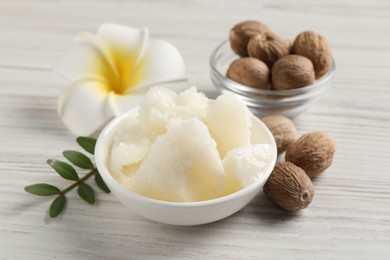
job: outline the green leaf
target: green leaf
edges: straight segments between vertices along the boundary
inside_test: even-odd
[[[80,183],[78,188],[78,192],[79,196],[87,202],[91,204],[94,204],[95,202],[95,198],[93,189],[87,184],[85,183]]]
[[[76,171],[72,166],[67,163],[58,160],[50,159],[47,162],[59,175],[65,179],[69,180],[73,180],[77,181],[79,178]]]
[[[107,193],[110,193],[110,190],[105,183],[102,178],[99,172],[96,172],[95,177],[95,181],[98,187],[103,191]]]
[[[83,149],[92,154],[94,154],[94,153],[96,142],[98,140],[94,139],[96,138],[86,137],[81,136],[76,139],[77,142]]]
[[[53,218],[57,217],[63,210],[66,203],[66,197],[63,195],[59,195],[52,203],[50,207],[49,214],[50,217]]]
[[[94,169],[94,166],[92,162],[87,156],[80,152],[76,151],[66,150],[68,151],[64,151],[63,154],[67,159],[75,165],[81,168],[86,169]]]
[[[56,187],[52,185],[43,183],[37,183],[39,184],[35,184],[28,186],[27,186],[24,188],[26,192],[36,195],[43,196],[47,196],[56,195],[60,193],[62,191]]]

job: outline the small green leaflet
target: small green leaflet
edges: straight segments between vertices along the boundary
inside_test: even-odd
[[[64,157],[65,157],[71,162],[75,165],[81,168],[86,169],[94,169],[94,166],[92,162],[87,156],[80,152],[68,150],[63,152]]]
[[[98,187],[103,191],[107,193],[110,193],[110,190],[105,183],[102,178],[99,172],[97,171],[95,175],[95,181]]]
[[[64,162],[58,160],[50,159],[46,161],[60,176],[64,178],[64,179],[77,181],[79,178],[75,169],[70,165]]]
[[[27,186],[23,189],[27,192],[35,195],[44,196],[50,196],[57,195],[50,205],[49,216],[53,219],[63,212],[67,203],[67,198],[64,196],[70,191],[77,188],[77,192],[81,199],[85,200],[89,204],[95,204],[95,193],[91,186],[85,183],[89,179],[94,175],[96,184],[101,190],[110,194],[110,190],[102,178],[92,160],[83,153],[71,150],[67,150],[63,152],[64,157],[70,161],[73,165],[67,162],[53,159],[47,160],[47,163],[63,178],[74,182],[64,189],[59,189],[58,187],[44,183],[39,183]],[[94,155],[94,151],[97,140],[90,137],[77,137],[77,142],[83,149]],[[81,179],[77,172],[78,169],[72,165],[78,166],[80,168],[89,170]]]
[[[66,203],[66,197],[63,195],[59,195],[52,203],[50,207],[49,214],[50,217],[53,218],[57,217],[63,210]]]
[[[78,137],[76,140],[77,142],[83,149],[92,154],[94,154],[95,147],[96,143],[97,140],[93,138],[89,137]]]
[[[56,187],[52,185],[43,183],[37,183],[39,184],[35,184],[28,186],[25,187],[25,191],[32,194],[42,196],[50,196],[60,194],[61,191]]]
[[[78,188],[78,192],[79,196],[87,202],[91,204],[94,204],[95,202],[95,197],[93,189],[87,184],[85,183],[80,183]]]

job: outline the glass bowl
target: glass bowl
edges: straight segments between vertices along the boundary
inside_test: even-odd
[[[260,117],[275,114],[281,114],[291,118],[295,117],[303,112],[307,109],[319,99],[331,85],[332,80],[335,73],[335,64],[334,59],[330,70],[324,76],[317,80],[311,85],[302,88],[287,90],[264,90],[246,86],[229,79],[225,76],[228,68],[231,63],[239,57],[232,51],[228,40],[224,40],[212,53],[210,59],[211,75],[211,79],[215,87],[221,92],[226,91],[230,91],[236,94],[240,100],[244,102],[256,116]]]

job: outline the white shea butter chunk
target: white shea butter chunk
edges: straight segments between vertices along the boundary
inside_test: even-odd
[[[167,122],[173,117],[179,117],[184,119],[196,117],[202,119],[205,117],[207,106],[209,101],[207,97],[202,93],[197,92],[196,88],[192,87],[179,94],[171,90],[158,87],[154,87],[147,93],[144,100],[140,103],[139,117],[139,121],[144,123],[158,135],[165,133]]]
[[[257,122],[256,121],[255,117],[252,117],[252,124],[250,140],[251,144],[269,143],[268,142],[267,136],[264,133],[263,129],[262,129],[260,124]]]
[[[182,202],[207,200],[223,196],[223,192],[224,170],[214,142],[209,133],[205,124],[196,118],[184,120],[176,120],[173,125],[172,129],[168,128],[166,133],[158,138],[152,146],[147,156],[139,169],[133,177],[131,185],[131,189],[137,193],[148,197],[161,200]]]
[[[123,174],[128,175],[124,167],[129,166],[136,164],[142,160],[146,155],[152,142],[148,136],[148,129],[145,129],[142,124],[138,124],[137,113],[133,113],[128,117],[124,121],[124,123],[118,131],[116,137],[115,135],[109,162],[109,167],[114,177],[120,178]]]
[[[251,144],[252,113],[249,110],[234,94],[226,92],[224,94],[218,97],[215,101],[211,101],[209,106],[208,106],[206,118],[206,123],[212,136],[216,142],[221,158],[224,158],[229,151],[235,148],[243,146],[247,146]]]
[[[178,94],[166,88],[155,87],[149,90],[137,111],[132,112],[121,124],[114,138],[108,163],[109,170],[114,178],[122,185],[128,189],[143,196],[160,200],[178,202],[187,202],[208,200],[222,197],[237,191],[261,178],[267,166],[275,155],[262,128],[249,110],[234,94],[225,93],[214,100],[210,100],[202,93],[197,92],[195,86]]]
[[[257,144],[244,147],[234,148],[236,149],[231,150],[223,160],[223,165],[226,176],[231,179],[237,179],[243,186],[247,186],[255,181],[262,176],[264,168],[267,166],[272,159],[273,155],[271,145],[267,144]]]
[[[204,118],[209,100],[203,93],[197,92],[196,88],[192,87],[179,94],[166,88],[155,87],[150,89],[141,103],[137,113],[131,114],[124,122],[114,139],[109,165],[112,175],[121,183],[128,187],[130,181],[128,177],[133,174],[150,149],[151,145],[156,139],[160,135],[164,134],[169,120],[176,117],[183,118]]]

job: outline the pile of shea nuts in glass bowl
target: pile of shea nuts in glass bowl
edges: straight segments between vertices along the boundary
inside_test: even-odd
[[[211,78],[215,86],[220,90],[228,90],[237,94],[240,99],[258,116],[263,116],[273,114],[282,114],[289,117],[294,117],[305,110],[322,95],[324,91],[330,87],[335,70],[335,65],[332,55],[332,51],[326,39],[321,35],[313,31],[305,31],[297,35],[293,41],[284,39],[274,33],[264,24],[258,21],[244,21],[235,25],[230,31],[228,40],[219,45],[210,57],[211,71]]]

